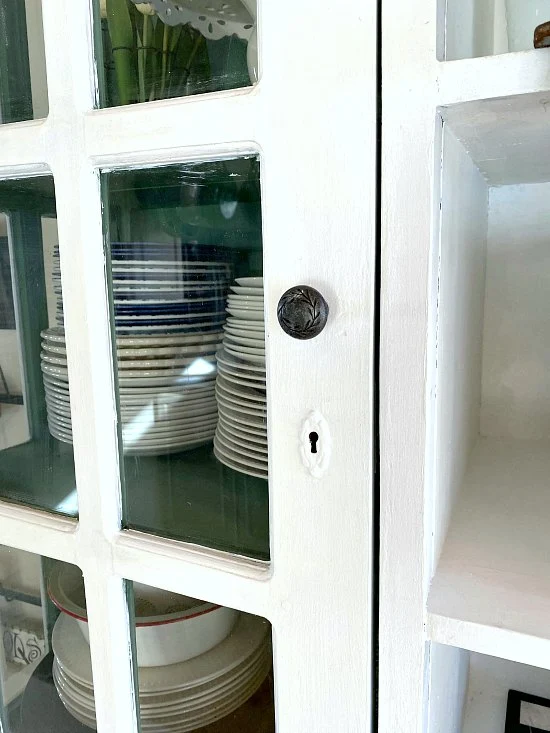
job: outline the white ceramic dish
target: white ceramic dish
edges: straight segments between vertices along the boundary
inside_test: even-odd
[[[133,587],[136,598],[136,641],[137,659],[139,667],[153,667],[180,664],[205,654],[227,638],[234,626],[238,616],[238,611],[137,584]],[[57,562],[48,580],[48,592],[53,602],[64,613],[58,618],[68,620],[75,619],[84,638],[89,642],[86,610],[83,602],[84,598],[83,582],[80,570],[74,566]],[[161,612],[144,617],[139,615],[140,602],[150,608],[157,609]],[[63,657],[56,650],[56,656]],[[169,611],[176,605],[177,610]],[[64,664],[71,669],[70,664]]]
[[[233,344],[259,349],[265,354],[265,338],[259,338],[256,339],[249,336],[242,336],[233,332],[233,330],[227,330],[224,340],[224,343],[235,343]]]
[[[253,415],[262,417],[266,417],[266,409],[265,405],[251,402],[228,394],[221,389],[217,389],[216,395],[218,400],[218,403],[232,408],[232,409],[240,411],[248,415]]]
[[[254,351],[245,347],[240,347],[238,348],[224,341],[224,349],[227,354],[239,358],[246,363],[262,365],[265,367],[265,353],[263,354],[251,353]]]
[[[266,402],[266,394],[265,390],[236,385],[232,382],[227,380],[223,374],[218,375],[217,385],[224,391],[232,395],[245,399],[249,401],[258,403],[265,406]]]
[[[127,439],[123,439],[124,450],[141,451],[157,451],[173,449],[186,449],[193,446],[210,442],[215,432],[215,425],[206,430],[196,431],[172,437],[159,438],[153,437],[149,439],[147,435],[142,439],[135,440],[131,438]]]
[[[145,359],[126,359],[117,361],[119,370],[124,371],[133,369],[138,370],[170,370],[181,372],[186,370],[182,368],[195,363],[199,359],[215,364],[215,357],[214,352],[211,348],[207,354],[188,356],[183,356],[179,358]]]
[[[238,389],[233,385],[224,381],[223,378],[219,377],[216,386],[216,390],[226,397],[237,400],[239,404],[249,405],[250,407],[260,409],[265,411],[266,407],[266,399],[265,395],[257,394],[248,389],[243,388]]]
[[[264,642],[243,662],[227,672],[223,672],[217,677],[206,683],[195,685],[186,689],[178,689],[167,692],[151,693],[141,690],[139,694],[140,711],[145,717],[150,718],[164,711],[175,712],[183,708],[188,709],[195,709],[201,706],[210,705],[212,700],[241,684],[247,678],[253,677],[260,668],[266,664],[270,665],[271,657],[270,644]],[[92,687],[83,684],[72,677],[70,671],[63,668],[56,656],[53,665],[56,674],[69,690],[73,691],[89,705],[93,705],[94,695]]]
[[[260,647],[260,654],[254,653],[252,663],[247,662],[235,672],[223,676],[220,683],[216,680],[198,695],[179,695],[174,698],[174,702],[163,703],[154,705],[147,704],[142,695],[140,701],[140,715],[142,722],[152,722],[156,719],[161,720],[166,724],[174,716],[186,715],[190,718],[202,713],[205,709],[222,705],[229,698],[240,697],[241,692],[250,687],[251,681],[257,679],[264,669],[269,669],[269,657],[266,648]],[[55,658],[52,670],[57,689],[61,697],[70,703],[74,702],[88,710],[88,715],[95,715],[95,707],[93,691],[77,684],[62,668]]]
[[[217,352],[216,356],[218,363],[233,369],[260,375],[265,379],[265,367],[258,366],[248,362],[236,355],[228,354],[225,347]]]
[[[268,475],[266,471],[256,469],[248,466],[227,456],[214,445],[214,455],[219,461],[230,468],[239,472],[248,474],[257,478],[267,479]]]
[[[253,320],[246,318],[241,318],[235,317],[231,315],[227,317],[224,325],[241,329],[258,331],[265,332],[265,324],[262,320],[261,322]]]
[[[265,348],[263,344],[260,346],[254,346],[238,343],[229,333],[224,340],[224,346],[225,348],[229,347],[235,351],[243,354],[247,356],[249,355],[260,356],[265,360]]]
[[[264,301],[263,292],[259,291],[257,295],[250,295],[230,293],[227,297],[227,300],[236,304],[238,303],[242,303],[256,308],[263,307]]]
[[[220,414],[218,424],[233,435],[244,440],[261,445],[267,445],[267,430],[248,426],[244,426],[221,415]]]
[[[216,371],[202,376],[191,377],[185,384],[179,384],[163,387],[155,387],[139,386],[130,384],[130,386],[119,385],[119,392],[123,398],[130,397],[142,397],[151,400],[167,402],[171,399],[175,401],[188,395],[191,399],[192,396],[204,395],[213,388],[213,384],[216,376]]]
[[[136,448],[124,447],[124,455],[127,456],[151,456],[149,457],[179,453],[186,451],[190,451],[195,449],[212,443],[212,436],[211,434],[206,438],[187,443],[178,444],[171,446],[162,445],[158,448],[152,447],[146,447],[140,446]]]
[[[203,654],[186,661],[167,666],[153,667],[146,667],[140,670],[139,679],[140,693],[156,693],[174,690],[187,690],[215,679],[244,663],[265,641],[270,626],[261,618],[239,613],[231,634],[216,646]],[[52,635],[52,647],[55,655],[63,667],[71,671],[71,677],[92,687],[92,673],[89,647],[77,624],[76,620],[62,613],[56,622]]]
[[[228,379],[240,384],[245,384],[250,387],[254,387],[260,389],[266,389],[266,379],[265,374],[249,372],[240,368],[235,368],[225,365],[219,364],[218,373],[223,375]]]
[[[260,454],[255,451],[251,451],[247,448],[243,449],[238,446],[232,444],[218,431],[214,439],[214,446],[227,457],[241,463],[245,466],[257,469],[258,471],[267,470],[267,454]]]
[[[234,285],[230,288],[233,293],[237,294],[248,295],[256,297],[263,297],[263,288],[252,287],[246,286]]]
[[[266,442],[262,443],[250,441],[248,437],[243,438],[237,435],[232,431],[228,429],[222,424],[218,423],[217,431],[216,435],[221,438],[232,447],[246,455],[252,456],[256,453],[261,456],[267,461],[268,450]]]
[[[227,306],[226,311],[235,317],[245,320],[250,320],[254,321],[263,322],[264,320],[263,310],[257,310],[249,309],[245,310],[242,308],[236,308]]]
[[[248,303],[243,301],[228,299],[227,304],[227,309],[238,309],[242,311],[248,313],[249,311],[252,315],[261,314],[263,317],[264,307],[263,303],[256,305]]]
[[[203,354],[211,354],[215,352],[222,339],[217,339],[209,343],[181,346],[154,347],[142,348],[133,348],[117,347],[117,359],[120,365],[121,361],[147,358],[156,359],[163,359],[178,358],[186,356],[194,356],[195,358]]]
[[[266,415],[241,412],[237,411],[234,405],[222,400],[218,400],[218,407],[219,419],[237,428],[246,432],[251,432],[259,436],[265,437],[267,434],[267,424]]]
[[[226,381],[232,384],[254,389],[259,390],[263,390],[265,394],[265,379],[262,381],[252,381],[242,375],[236,376],[224,367],[219,369],[219,375],[222,375]]]
[[[147,337],[140,337],[126,336],[117,338],[117,347],[128,348],[146,348],[157,347],[180,346],[189,346],[197,344],[204,344],[212,342],[219,341],[223,335],[223,331],[217,330],[215,331],[202,333],[196,332],[189,334],[175,335],[163,334]]]
[[[263,277],[242,277],[234,279],[236,283],[241,286],[257,288],[263,288]]]

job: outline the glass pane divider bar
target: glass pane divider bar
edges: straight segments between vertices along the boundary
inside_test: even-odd
[[[113,568],[120,576],[148,585],[159,586],[166,589],[200,598],[207,598],[212,602],[231,607],[268,618],[272,615],[273,567],[270,563],[173,540],[153,536],[133,530],[125,530],[118,535],[113,545]]]
[[[78,553],[77,522],[73,519],[55,515],[29,507],[12,504],[0,500],[0,534],[4,545],[74,563]]]

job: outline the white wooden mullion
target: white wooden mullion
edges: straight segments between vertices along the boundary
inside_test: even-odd
[[[46,142],[46,135],[47,125],[44,120],[9,124],[0,126],[0,177],[4,178],[34,175],[47,172],[47,163],[48,156]]]
[[[96,165],[101,166],[172,162],[183,148],[193,155],[216,155],[216,149],[238,144],[246,148],[246,144],[258,139],[262,96],[261,84],[257,89],[241,90],[154,102],[143,104],[94,111],[86,115],[84,123],[87,155]]]
[[[49,557],[74,562],[77,554],[77,524],[75,520],[47,513],[43,511],[4,502],[0,500],[0,544],[37,554],[43,554]]]
[[[273,615],[273,586],[271,582],[271,569],[269,563],[230,555],[226,553],[161,538],[134,531],[125,531],[118,536],[113,548],[113,563],[115,571],[120,575],[131,580],[199,598],[268,618]]]
[[[84,139],[83,113],[92,109],[94,101],[91,67],[91,16],[89,4],[58,0],[44,3],[43,11],[51,125],[48,140],[49,161],[55,179],[68,367],[71,391],[79,397],[71,401],[74,454],[79,504],[77,562],[83,571],[87,598],[97,724],[100,733],[135,730],[135,708],[129,626],[123,580],[113,573],[111,543],[120,526],[120,483],[109,315],[103,248],[102,215],[99,176],[87,160]]]
[[[431,468],[426,466],[426,412],[431,399],[426,387],[428,335],[427,297],[432,286],[431,249],[435,234],[431,228],[434,180],[440,180],[434,161],[434,146],[437,117],[437,85],[436,36],[437,0],[400,0],[396,3],[382,2],[382,202],[380,364],[380,540],[379,661],[379,730],[384,731],[425,731],[425,675],[430,661],[425,632],[427,587],[430,579],[431,495],[426,493]],[[394,39],[400,38],[397,54]]]

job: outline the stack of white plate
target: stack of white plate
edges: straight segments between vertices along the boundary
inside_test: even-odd
[[[142,667],[138,671],[140,712],[142,727],[150,733],[184,733],[210,724],[228,715],[239,707],[258,690],[270,669],[271,657],[269,626],[263,619],[245,614],[241,614],[230,636],[204,654],[184,662],[158,667]],[[59,697],[69,712],[82,723],[92,728],[96,728],[90,649],[73,618],[61,613],[56,622],[52,637],[52,646],[54,654],[53,677]]]
[[[177,334],[160,334],[153,336],[119,336],[117,340],[118,378],[124,452],[129,455],[157,455],[190,449],[212,441],[217,423],[217,405],[215,396],[216,354],[223,332],[208,330]],[[70,400],[64,332],[62,328],[53,328],[42,332],[42,368],[50,433],[57,439],[72,443]]]
[[[217,354],[218,372],[216,383],[216,394],[219,416],[214,443],[214,453],[221,462],[233,469],[256,477],[268,478],[268,455],[266,421],[266,382],[263,277],[246,277],[237,279],[228,298],[227,310],[229,314],[224,329],[223,345]]]

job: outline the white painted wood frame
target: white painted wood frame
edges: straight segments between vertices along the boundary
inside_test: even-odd
[[[525,475],[528,486],[511,502],[517,486],[505,487],[509,469],[498,456],[479,460],[490,472],[489,489],[503,488],[507,511],[491,512],[490,494],[482,495],[463,507],[453,492],[445,494],[441,471],[462,471],[467,460],[476,469],[477,459],[459,430],[470,406],[460,401],[459,389],[471,397],[476,394],[458,381],[451,383],[437,373],[443,359],[463,359],[475,382],[481,369],[468,361],[474,335],[462,322],[455,322],[456,343],[443,343],[436,326],[457,317],[449,299],[459,308],[461,294],[442,279],[440,242],[445,240],[449,253],[455,247],[457,282],[481,281],[481,285],[463,292],[462,314],[483,325],[482,304],[469,301],[484,289],[484,262],[475,248],[491,210],[491,185],[550,180],[550,166],[546,166],[549,128],[543,114],[550,87],[550,52],[541,50],[451,61],[438,61],[446,3],[433,0],[400,0],[382,3],[382,214],[380,380],[381,509],[380,594],[380,732],[460,731],[463,699],[467,682],[468,650],[548,668],[548,575],[543,565],[527,566],[544,545],[545,510],[531,508],[531,492],[542,502],[544,477],[535,486],[536,460],[527,449],[517,455],[532,467]],[[523,526],[525,542],[511,569],[504,553],[500,565],[493,565],[500,546],[517,526]],[[454,392],[457,429],[442,435],[438,407],[445,391]],[[455,566],[463,575],[446,576],[437,563],[451,523],[454,532],[462,520],[463,535],[449,534],[445,557],[453,547]],[[518,475],[523,464],[503,445],[500,450]],[[437,708],[448,715],[437,722]],[[523,595],[530,577],[531,596]],[[525,561],[521,575],[513,573]],[[430,648],[430,640],[445,646]],[[481,580],[471,572],[478,567]],[[447,440],[446,458],[441,446]],[[453,129],[462,141],[453,140]]]
[[[93,111],[96,96],[90,3],[83,0],[42,0],[50,111],[47,120],[0,127],[0,178],[53,173],[56,191],[69,376],[80,519],[79,523],[0,502],[0,537],[3,544],[75,563],[83,569],[88,604],[97,719],[100,733],[136,731],[124,577],[262,615],[273,623],[277,733],[336,731],[360,733],[370,730],[372,597],[372,414],[376,164],[376,3],[341,0],[337,14],[330,3],[296,0],[261,3],[259,15],[262,80],[254,89]],[[111,343],[105,280],[99,170],[250,154],[261,155],[268,368],[271,564],[267,564],[121,529],[121,504]],[[286,288],[302,282],[318,288],[330,303],[330,321],[321,336],[307,343],[290,340],[277,325],[276,304]],[[327,419],[334,448],[326,476],[315,480],[305,471],[300,458],[300,427],[313,408]]]

